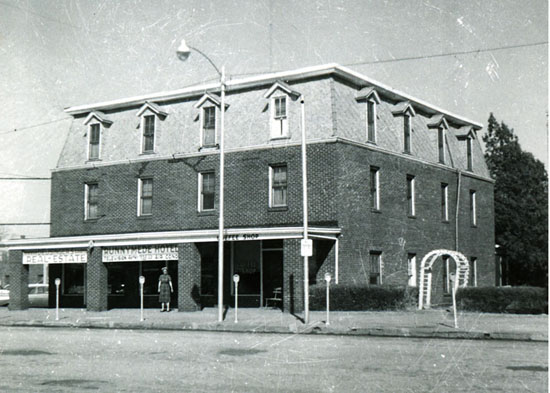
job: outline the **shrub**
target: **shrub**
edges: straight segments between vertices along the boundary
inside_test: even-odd
[[[418,294],[418,290],[413,288],[390,286],[374,286],[341,284],[330,287],[330,309],[336,311],[354,311],[377,310],[400,310],[415,304]],[[310,310],[326,310],[326,284],[318,284],[310,287]]]
[[[472,287],[460,288],[457,292],[457,307],[463,310],[499,313],[532,314],[548,313],[548,303],[547,290],[543,288],[524,286],[526,287]]]

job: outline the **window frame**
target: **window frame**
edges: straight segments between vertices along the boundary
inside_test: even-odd
[[[271,106],[270,115],[270,139],[278,139],[289,138],[289,96],[285,94],[281,94],[270,97],[270,108]],[[277,102],[283,99],[285,104],[284,107],[284,115],[277,115]],[[278,130],[277,134],[274,130]]]
[[[376,122],[377,114],[377,102],[373,99],[366,99],[366,134],[367,132],[366,138],[368,142],[376,144],[377,142],[377,120]]]
[[[404,139],[403,152],[406,154],[412,154],[412,116],[408,113],[404,113],[403,116],[403,135]]]
[[[369,252],[369,285],[383,285],[383,274],[382,255],[382,251],[373,250]],[[373,278],[374,278],[376,282],[373,282]],[[374,266],[377,269],[373,269]]]
[[[438,162],[441,164],[446,164],[446,154],[445,150],[446,134],[446,129],[442,126],[441,126],[437,128],[437,130],[438,156]]]
[[[102,126],[100,122],[93,122],[88,125],[88,146],[87,157],[89,161],[95,161],[101,159],[101,142]],[[98,139],[97,143],[97,157],[92,157],[92,146],[96,144],[92,144],[92,137],[95,125],[97,128]]]
[[[206,105],[201,107],[201,111],[200,134],[200,147],[214,147],[217,145],[218,123],[218,112],[217,105]],[[206,129],[207,131],[206,124],[207,115],[206,113],[207,109],[208,111],[212,110],[214,119],[213,124],[213,128],[208,128],[208,130],[213,130],[213,143],[206,143],[205,141]]]
[[[469,279],[471,284],[471,286],[477,287],[477,257],[470,257],[469,264],[470,271],[470,275]]]
[[[407,266],[408,278],[407,285],[411,287],[416,287],[418,286],[417,281],[417,277],[416,258],[417,254],[415,253],[409,253],[411,252],[407,253]]]
[[[380,173],[380,168],[375,166],[370,166],[369,177],[369,185],[370,205],[371,209],[376,211],[380,211],[380,183],[379,179]]]
[[[97,194],[99,190],[99,182],[89,182],[85,183],[84,196],[85,196],[84,205],[84,220],[88,221],[97,220],[99,217],[99,198]],[[93,204],[96,208],[96,213],[94,217],[90,213],[90,206],[92,206],[90,194],[90,188],[95,187],[96,191],[95,199],[97,200]]]
[[[415,208],[416,203],[415,190],[416,176],[408,174],[406,176],[406,183],[407,181],[406,187],[407,209],[407,215],[410,217],[416,217],[416,206]]]
[[[446,183],[442,183],[440,184],[441,196],[441,220],[444,222],[449,222],[449,212],[448,193],[449,185]]]
[[[148,154],[155,153],[156,149],[156,142],[157,120],[157,114],[149,114],[145,113],[141,115],[141,131],[142,129],[141,138],[141,154]],[[147,121],[148,118],[152,118],[152,135],[146,135],[146,131]],[[152,145],[153,145],[151,150],[145,150],[147,143],[147,138],[152,138]]]
[[[469,205],[470,217],[470,223],[472,227],[477,227],[478,222],[477,221],[477,198],[476,194],[477,194],[476,190],[469,189],[469,201],[470,207]]]
[[[468,137],[467,139],[466,137],[466,146],[467,166],[467,170],[469,171],[473,171],[473,154],[472,150],[473,146],[472,147],[473,142],[473,138],[472,137]]]
[[[215,211],[216,186],[215,171],[206,171],[198,173],[198,212],[208,212]],[[205,175],[212,175],[213,181],[213,189],[211,193],[212,195],[212,208],[204,208],[204,198],[206,193],[204,191],[204,179]]]
[[[285,163],[278,164],[269,164],[269,200],[268,204],[269,208],[284,208],[288,207],[288,165]],[[274,194],[276,185],[274,183],[275,168],[285,168],[285,180],[284,185],[278,185],[277,188],[284,188],[285,191],[284,196],[284,204],[274,204]]]
[[[452,292],[452,288],[450,276],[451,276],[450,267],[450,259],[451,259],[449,255],[444,255],[443,257],[442,255],[443,263],[443,286],[444,284],[443,290],[444,294],[451,294]]]
[[[152,216],[153,212],[153,203],[154,185],[152,177],[144,177],[138,179],[138,188],[137,217],[148,217]],[[143,188],[144,182],[151,182],[151,196],[143,196]],[[143,205],[143,201],[147,199],[151,201],[150,208],[150,213],[144,213]]]

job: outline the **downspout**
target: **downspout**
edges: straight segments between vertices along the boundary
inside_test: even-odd
[[[455,222],[455,251],[459,252],[458,251],[459,243],[459,217],[460,197],[461,183],[462,171],[459,169],[457,169],[457,196],[456,201]]]

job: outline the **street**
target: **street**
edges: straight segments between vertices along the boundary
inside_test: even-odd
[[[93,390],[112,392],[158,391],[163,392],[432,392],[475,392],[492,391],[515,392],[544,392],[548,390],[547,343],[393,338],[368,338],[364,337],[203,332],[110,330],[104,329],[23,328],[0,328],[0,392],[72,392]]]

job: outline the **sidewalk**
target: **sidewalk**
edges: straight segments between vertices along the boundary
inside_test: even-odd
[[[548,315],[525,315],[458,312],[458,329],[454,328],[453,313],[443,310],[365,312],[330,312],[330,325],[326,325],[326,312],[316,311],[310,312],[310,322],[306,326],[301,319],[303,313],[296,316],[276,310],[266,309],[238,309],[238,323],[234,323],[235,317],[234,309],[228,309],[223,322],[217,322],[217,309],[209,308],[195,312],[161,312],[157,309],[144,309],[144,321],[140,321],[140,309],[115,309],[103,312],[90,312],[83,309],[59,309],[59,321],[55,321],[56,309],[35,308],[19,311],[10,311],[4,306],[0,310],[0,326],[68,327],[74,328],[146,329],[169,330],[186,330],[273,333],[324,334],[370,336],[434,338],[485,339],[535,341],[548,342]]]

